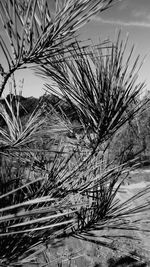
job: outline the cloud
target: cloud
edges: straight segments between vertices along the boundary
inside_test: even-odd
[[[141,21],[145,21],[146,23],[150,23],[150,18],[149,9],[143,9],[139,10],[133,10],[131,15],[134,19],[138,20],[137,19]]]
[[[113,25],[117,25],[131,27],[141,27],[150,28],[150,22],[144,21],[124,21],[117,19],[118,20],[112,19],[103,19],[100,17],[96,17],[95,16],[94,21],[98,21],[104,23]]]
[[[142,18],[140,17],[145,18],[143,17],[147,16],[147,12],[143,10],[134,10],[132,13],[132,15],[136,18]]]

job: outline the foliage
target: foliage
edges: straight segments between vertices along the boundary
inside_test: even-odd
[[[4,266],[16,266],[31,261],[35,262],[37,255],[46,249],[56,238],[60,240],[71,236],[96,243],[101,246],[122,252],[120,248],[114,242],[119,236],[114,230],[123,230],[127,232],[138,231],[149,232],[148,224],[149,220],[146,213],[149,208],[149,204],[146,200],[150,192],[149,186],[124,201],[120,200],[119,196],[122,185],[130,170],[137,166],[138,160],[133,152],[131,159],[125,158],[126,148],[121,151],[116,165],[116,159],[108,159],[109,148],[114,137],[128,121],[131,121],[144,104],[138,98],[144,86],[143,82],[137,85],[137,75],[138,57],[129,68],[133,47],[130,54],[126,57],[126,48],[127,42],[123,43],[119,35],[116,42],[108,47],[105,42],[96,47],[83,47],[72,37],[76,30],[94,14],[98,11],[105,10],[113,1],[74,1],[70,0],[62,1],[56,1],[56,9],[53,17],[49,12],[49,7],[46,1],[29,0],[24,2],[20,1],[6,1],[0,3],[2,20],[10,41],[12,55],[8,51],[7,45],[2,38],[0,44],[8,65],[8,70],[6,74],[3,68],[1,74],[3,78],[1,89],[1,94],[8,79],[15,70],[30,63],[40,65],[36,72],[45,78],[50,77],[52,83],[46,85],[47,89],[60,98],[53,97],[54,104],[42,99],[37,109],[23,122],[20,116],[20,99],[16,97],[13,105],[5,98],[5,106],[0,103],[0,114],[5,122],[5,127],[0,129],[1,156],[0,177],[0,264]],[[147,224],[141,228],[141,213]],[[69,109],[73,109],[73,115],[66,116]],[[122,238],[133,238],[129,235],[122,234]],[[123,251],[126,255],[130,256],[130,251]],[[136,205],[136,200],[141,200],[140,205]],[[100,236],[96,240],[97,230]]]
[[[100,156],[99,166],[96,166],[97,157],[93,158],[86,164],[75,172],[74,170],[81,160],[81,151],[73,155],[73,161],[68,154],[66,160],[62,154],[63,152],[61,147],[60,155],[56,154],[54,160],[45,160],[41,166],[37,165],[32,166],[32,170],[28,177],[28,184],[24,172],[21,180],[16,179],[10,183],[10,181],[7,183],[9,190],[2,184],[6,191],[0,197],[2,205],[0,209],[1,215],[0,221],[2,226],[0,236],[1,248],[1,261],[7,265],[13,261],[15,265],[19,258],[22,263],[34,258],[34,252],[37,256],[37,248],[41,253],[41,245],[46,242],[47,246],[55,237],[60,238],[72,235],[84,240],[95,240],[93,235],[95,230],[102,232],[106,229],[111,229],[138,230],[140,225],[135,217],[136,228],[134,224],[134,218],[129,224],[129,218],[131,218],[131,214],[138,214],[150,207],[146,202],[139,207],[135,207],[131,204],[137,199],[144,197],[149,194],[149,188],[140,193],[123,203],[119,203],[117,199],[117,192],[126,174],[121,176],[125,166],[114,168],[106,165],[102,168],[102,160]],[[109,237],[111,233],[99,236],[99,244],[114,249],[118,249],[113,244]],[[9,246],[9,250],[5,248],[7,243]],[[49,153],[50,158],[53,156]],[[26,182],[22,185],[22,181]]]
[[[0,140],[1,148],[2,150],[7,148],[14,147],[16,148],[22,146],[26,145],[34,140],[33,136],[36,134],[40,134],[41,129],[44,125],[46,123],[46,119],[42,118],[41,119],[41,114],[40,110],[31,114],[26,124],[23,126],[21,121],[20,114],[20,102],[19,102],[16,97],[16,115],[11,102],[9,103],[6,98],[5,100],[5,104],[7,108],[7,110],[3,104],[0,104],[0,115],[3,119],[7,125],[6,128],[4,128],[0,127]]]
[[[135,113],[140,109],[141,103],[138,97],[144,87],[144,83],[136,84],[137,76],[137,69],[138,57],[134,62],[132,67],[129,68],[130,61],[133,53],[133,47],[129,56],[125,55],[126,48],[127,42],[123,43],[120,39],[120,35],[118,35],[118,39],[116,43],[112,44],[110,48],[103,48],[101,45],[96,47],[80,48],[78,43],[78,49],[74,48],[74,51],[71,50],[70,57],[65,58],[60,54],[55,56],[55,59],[47,59],[47,64],[39,67],[39,71],[35,71],[42,76],[53,78],[54,83],[46,84],[48,90],[52,91],[56,95],[62,98],[72,107],[76,114],[76,118],[80,123],[85,133],[92,143],[97,143],[105,141],[117,131],[127,121],[132,119]]]
[[[0,3],[0,16],[2,24],[6,34],[5,38],[1,33],[0,38],[0,46],[6,61],[7,69],[1,63],[1,71],[2,81],[0,91],[1,96],[8,80],[15,71],[21,68],[28,67],[29,64],[40,64],[48,57],[53,57],[54,54],[62,53],[66,53],[67,50],[71,48],[74,43],[73,37],[77,30],[87,22],[94,15],[98,12],[106,9],[116,0],[96,0],[92,1],[78,0],[77,1],[71,0],[65,0],[63,1],[59,0],[50,2],[45,0],[44,1],[36,0],[27,0],[23,1],[17,0],[5,0]]]

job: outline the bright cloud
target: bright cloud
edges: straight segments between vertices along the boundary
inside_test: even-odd
[[[150,7],[150,0],[122,0],[112,7],[105,12],[100,15],[100,17],[96,17],[96,19],[94,20],[100,21],[103,23],[107,23],[117,25],[132,27],[132,26],[139,27],[144,27],[149,28],[150,26],[150,11],[149,13]]]
[[[144,21],[123,21],[118,19],[114,20],[116,19],[103,19],[100,17],[95,17],[94,20],[96,21],[100,21],[98,22],[104,23],[116,25],[131,27],[135,26],[136,27],[143,27],[150,28],[150,22]]]

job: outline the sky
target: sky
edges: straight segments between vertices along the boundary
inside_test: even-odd
[[[128,46],[129,50],[134,43],[135,49],[134,53],[135,57],[140,55],[141,61],[145,55],[146,58],[142,67],[139,74],[139,81],[146,81],[146,89],[150,91],[150,0],[122,0],[107,10],[93,18],[91,22],[85,25],[79,32],[80,39],[83,40],[91,39],[95,45],[98,43],[99,39],[104,40],[108,38],[114,41],[116,38],[118,31],[121,30],[121,36],[124,41],[126,38],[127,34],[129,34],[129,42]],[[23,96],[33,96],[38,97],[44,93],[43,86],[44,81],[34,75],[29,69],[25,71],[19,71],[16,75],[18,85],[24,77]]]

